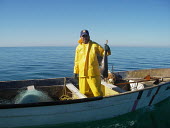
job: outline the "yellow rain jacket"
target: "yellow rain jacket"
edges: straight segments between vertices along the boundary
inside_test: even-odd
[[[104,91],[102,91],[101,79],[100,74],[99,65],[98,61],[97,56],[103,56],[104,54],[104,49],[98,44],[90,40],[87,44],[82,43],[80,39],[79,41],[80,44],[79,44],[76,49],[75,59],[74,72],[75,74],[79,74],[79,88],[81,93],[86,95],[87,97],[102,96]],[[108,53],[109,56],[112,53]]]
[[[99,64],[98,63],[97,55],[102,56],[104,55],[104,49],[98,44],[97,43],[90,40],[88,44],[86,44],[79,42],[80,43],[77,47],[76,50],[75,59],[74,72],[75,74],[79,74],[79,77],[94,76],[100,76]]]

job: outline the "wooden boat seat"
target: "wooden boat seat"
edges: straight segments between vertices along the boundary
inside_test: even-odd
[[[126,91],[120,88],[119,87],[112,84],[107,83],[104,81],[102,81],[101,84],[108,88],[117,92],[120,93],[126,92]]]
[[[170,78],[163,78],[163,81],[168,82],[170,81]]]
[[[79,99],[86,98],[88,97],[81,93],[80,92],[72,83],[68,83],[67,85],[66,83],[66,87],[71,91],[73,95],[73,99]]]
[[[156,85],[152,83],[154,83],[154,81],[147,81],[145,82],[139,82],[142,83],[144,86],[144,88],[150,87]]]

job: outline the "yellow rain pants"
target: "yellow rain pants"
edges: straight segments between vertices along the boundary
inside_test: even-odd
[[[79,89],[81,93],[86,95],[88,97],[92,97],[103,96],[103,93],[101,89],[101,80],[100,76],[94,76],[90,77],[90,76],[88,77],[80,77],[79,80]]]

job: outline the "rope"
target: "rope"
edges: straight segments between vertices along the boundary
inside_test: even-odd
[[[63,100],[72,100],[72,97],[71,97],[67,95],[66,84],[67,80],[66,82],[66,77],[64,77],[64,81],[63,90],[63,95],[58,99]]]

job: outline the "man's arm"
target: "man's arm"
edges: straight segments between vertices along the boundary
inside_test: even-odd
[[[79,61],[78,57],[79,59],[78,54],[78,49],[76,47],[75,55],[74,68],[74,74],[79,74],[79,65],[78,67],[79,63]]]

